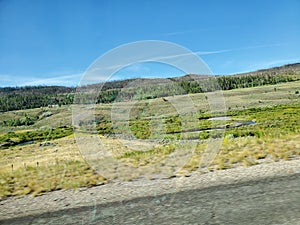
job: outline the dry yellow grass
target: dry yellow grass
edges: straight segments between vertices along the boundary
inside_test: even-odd
[[[3,197],[13,195],[19,195],[31,193],[35,195],[48,191],[56,190],[64,188],[75,188],[83,186],[92,186],[101,184],[105,182],[105,178],[99,174],[95,173],[94,169],[89,165],[87,163],[81,155],[73,135],[67,137],[47,142],[45,146],[42,146],[43,142],[7,149],[1,150],[0,167],[0,197]]]
[[[221,148],[219,153],[216,157],[214,161],[210,165],[210,170],[227,169],[232,167],[241,166],[249,166],[257,164],[262,163],[272,162],[282,160],[290,160],[300,156],[300,135],[291,135],[277,139],[261,139],[253,137],[246,137],[231,139],[225,139],[225,143]],[[183,169],[190,171],[194,171],[198,169],[201,159],[201,148],[202,150],[206,147],[201,145],[196,153],[189,162],[185,165]]]
[[[1,150],[1,154],[0,163],[1,166],[0,171],[4,171],[11,170],[11,165],[13,165],[13,168],[16,169],[28,166],[32,166],[33,167],[38,165],[41,166],[46,166],[52,164],[56,164],[57,161],[65,161],[70,160],[79,161],[83,161],[82,157],[78,149],[73,135],[67,137],[55,140],[37,143],[6,149]]]
[[[30,193],[37,194],[47,191],[55,190],[63,188],[71,188],[83,186],[91,186],[103,183],[105,179],[101,174],[97,174],[85,161],[81,154],[73,135],[67,137],[51,141],[49,146],[42,146],[38,143],[9,149],[1,150],[0,168],[0,197],[4,196],[26,194]],[[149,152],[148,150],[131,155],[132,150],[128,146],[131,142],[101,137],[100,140],[113,157],[121,162],[121,166],[113,169],[110,179],[117,179],[129,181],[145,175],[145,169],[148,175],[160,173],[170,174],[176,174],[180,176],[187,176],[192,171],[203,169],[200,164],[205,148],[208,144],[204,141],[198,144],[194,153],[188,152],[188,144],[181,145],[181,149],[176,150],[183,155],[192,154],[183,167],[171,168],[170,165],[164,165],[163,159],[173,151],[164,150],[164,147],[156,147]],[[289,160],[300,155],[300,135],[291,135],[278,139],[247,137],[225,139],[219,153],[213,161],[206,169],[210,171],[226,169],[238,166],[251,166],[256,164],[276,161],[281,160]],[[143,146],[146,148],[154,147],[145,142],[134,141],[135,147]],[[91,135],[86,134],[81,134],[83,138]],[[127,152],[129,157],[121,158]],[[90,139],[85,139],[88,143]],[[178,153],[177,157],[182,157]]]

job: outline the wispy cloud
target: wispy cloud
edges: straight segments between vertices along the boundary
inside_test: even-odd
[[[250,66],[252,67],[248,67],[246,72],[252,71],[255,70],[267,68],[279,66],[286,64],[296,63],[300,62],[300,56],[299,58],[281,59],[274,60],[268,61],[263,62],[252,65]]]
[[[257,45],[242,47],[238,48],[234,48],[221,50],[202,52],[201,51],[195,52],[196,54],[201,55],[217,54],[230,52],[239,51],[247,50],[252,49],[268,48],[288,45],[291,43],[277,43],[273,44],[269,44]]]
[[[202,55],[204,55],[217,54],[229,52],[234,51],[234,49],[226,49],[222,50],[210,51],[198,51],[194,53],[201,56]]]
[[[291,44],[292,43],[287,42],[285,43],[279,43],[269,44],[257,45],[244,47],[233,49],[235,51],[243,50],[256,49],[264,48],[277,47],[283,46]]]
[[[230,52],[247,50],[252,49],[267,48],[281,46],[287,45],[290,43],[277,43],[273,44],[269,44],[259,45],[249,46],[237,48],[225,49],[209,51],[197,51],[189,53],[180,54],[174,55],[168,55],[160,57],[154,58],[153,59],[153,60],[157,59],[161,59],[176,58],[189,55],[195,54],[200,56],[204,55],[219,54],[226,53]]]
[[[274,67],[281,66],[286,64],[299,63],[300,61],[300,57],[298,58],[282,59],[267,61],[262,62],[254,64],[251,64],[251,66],[245,67],[245,69],[237,71],[230,73],[231,74],[238,74],[252,72],[257,70],[266,69]]]
[[[11,75],[5,74],[0,74],[0,78],[2,82],[11,82],[13,79]]]
[[[53,85],[72,86],[76,86],[78,83],[82,75],[82,73],[75,73],[77,74],[72,74],[60,76],[53,77],[47,78],[37,79],[25,82],[24,81],[24,85]]]
[[[177,31],[173,31],[161,33],[160,32],[159,36],[170,36],[183,35],[193,33],[200,33],[212,31],[220,31],[220,29],[227,29],[225,30],[232,29],[236,29],[236,26],[223,26],[221,27],[205,27],[197,29],[190,29]]]
[[[69,74],[65,75],[55,76],[45,78],[33,77],[34,76],[28,77],[29,76],[23,77],[25,76],[10,75],[6,74],[0,75],[1,79],[0,86],[4,87],[5,86],[25,86],[46,85],[51,85],[72,86],[76,86],[79,82],[80,78],[82,77],[82,73],[75,73],[73,74]]]
[[[126,72],[131,72],[135,73],[140,72],[138,73],[149,72],[150,68],[144,65],[140,64],[134,64],[132,65],[131,65],[127,67],[126,67],[122,70]]]
[[[22,76],[19,77],[14,75],[6,74],[0,74],[0,86],[4,87],[9,86],[21,86],[24,81],[25,83],[25,78]]]

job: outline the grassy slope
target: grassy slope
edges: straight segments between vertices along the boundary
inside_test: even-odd
[[[300,90],[300,81],[288,83],[252,88],[239,89],[223,92],[228,112],[234,120],[249,120],[256,119],[258,124],[251,127],[228,129],[220,153],[207,168],[201,168],[200,162],[207,144],[205,140],[199,143],[194,152],[191,152],[191,159],[186,161],[184,168],[177,172],[184,174],[194,170],[202,170],[207,169],[212,170],[229,168],[241,165],[249,166],[254,164],[283,159],[289,160],[300,155],[299,130],[298,123],[300,115],[299,109],[300,95],[295,93]],[[0,150],[0,197],[31,193],[38,194],[45,191],[83,186],[90,186],[103,183],[105,179],[96,173],[83,159],[72,135],[67,137],[54,140],[46,140],[28,145],[18,146]],[[147,151],[133,151],[129,149],[122,143],[110,138],[103,138],[103,144],[115,154],[115,158],[132,167],[141,167],[149,165],[156,165],[153,173],[160,172],[159,168],[163,159],[176,149],[180,149],[184,153],[189,151],[192,141],[182,143],[176,142],[162,143],[158,146],[151,146],[141,140],[128,143],[130,147],[151,149]],[[25,113],[30,116],[41,115],[46,112],[54,114],[48,117],[42,117],[34,124],[30,126],[12,127],[1,127],[0,133],[4,134],[9,131],[19,132],[34,131],[44,126],[51,128],[71,125],[71,106],[61,106],[63,107],[13,111],[0,114],[0,120],[11,118],[23,117]],[[137,101],[131,112],[131,119],[160,118],[163,115],[167,117],[178,114],[170,104],[171,100],[184,104],[187,96],[167,97],[167,102],[160,99]],[[198,112],[209,112],[209,107],[204,94],[193,94],[189,96],[193,101]],[[96,105],[96,115],[109,117],[112,104]],[[276,105],[287,105],[263,110],[246,111],[249,108],[263,108]],[[247,135],[234,138],[230,134],[239,133],[253,134],[258,131],[259,135]],[[129,180],[144,174],[139,172],[125,178]],[[120,173],[116,171],[111,177],[120,176]],[[124,107],[129,103],[119,103],[119,107]],[[45,146],[40,145],[45,142],[51,143]],[[188,108],[185,108],[186,112],[190,112]],[[188,126],[195,126],[191,122]]]

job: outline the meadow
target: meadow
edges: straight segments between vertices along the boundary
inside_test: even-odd
[[[299,157],[300,153],[300,87],[300,81],[279,84],[222,91],[225,108],[218,111],[212,111],[207,97],[211,93],[201,93],[115,103],[97,104],[90,109],[94,114],[95,118],[82,120],[78,126],[72,126],[72,112],[75,107],[87,108],[83,106],[66,105],[4,112],[0,114],[0,197],[29,194],[39,195],[45,192],[67,188],[89,187],[103,184],[118,179],[128,181],[145,177],[155,179],[157,174],[163,174],[168,177],[181,176],[189,176],[194,172],[207,173],[215,170],[228,169],[239,166],[249,166],[282,160],[292,160]],[[104,171],[92,162],[86,153],[88,149],[97,153],[104,148],[110,153],[110,158],[121,165],[110,170]],[[111,118],[112,111],[116,109],[118,113],[127,112],[130,105],[130,111],[128,120],[115,120]],[[221,143],[216,154],[209,155],[207,150]],[[97,146],[90,142],[94,136],[100,138],[102,146]],[[80,137],[87,148],[83,150],[78,143]],[[182,107],[176,109],[174,102]],[[186,104],[188,98],[193,104]]]

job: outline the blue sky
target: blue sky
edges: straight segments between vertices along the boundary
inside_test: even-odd
[[[249,1],[233,0],[212,0],[208,1],[194,0],[177,1],[159,0],[146,1],[82,0],[0,0],[0,86],[45,85],[66,85],[73,86],[77,85],[84,71],[100,56],[122,44],[144,40],[158,40],[174,42],[195,52],[200,56],[215,74],[232,74],[291,63],[300,62],[300,0],[253,0]],[[155,64],[145,63],[126,68],[118,74],[123,78],[134,76],[167,76],[181,75],[182,71],[172,68]]]

